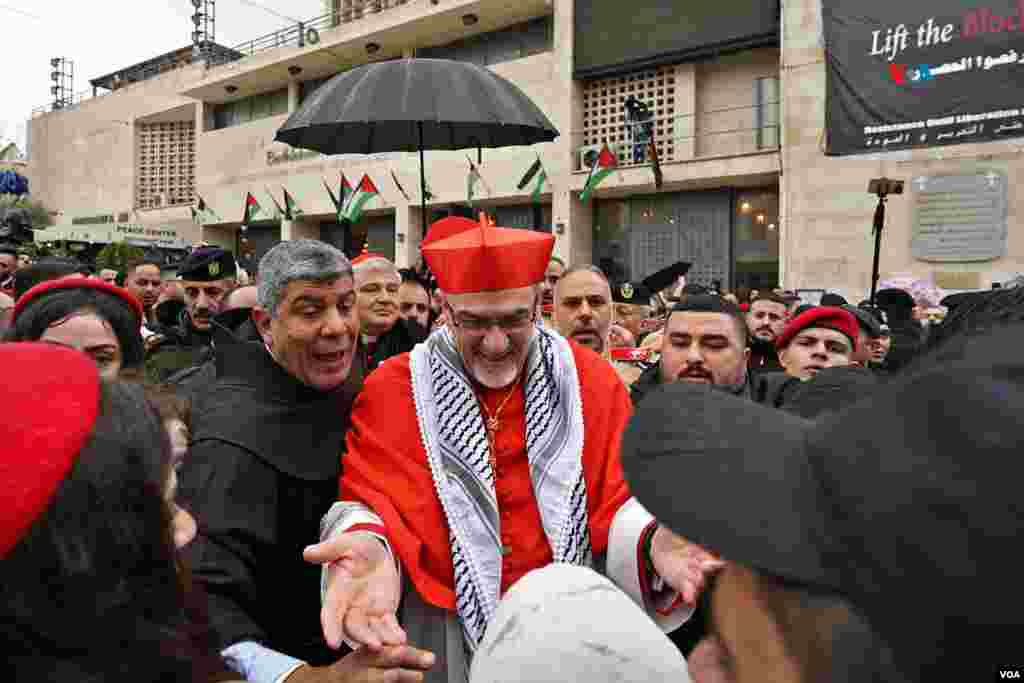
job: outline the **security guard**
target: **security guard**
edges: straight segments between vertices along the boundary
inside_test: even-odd
[[[153,382],[164,382],[172,375],[183,369],[202,364],[210,352],[213,329],[213,318],[221,310],[228,295],[237,285],[237,268],[233,255],[222,248],[204,246],[196,249],[181,264],[178,273],[185,299],[185,306],[176,324],[162,327],[148,345],[146,364],[146,378]]]

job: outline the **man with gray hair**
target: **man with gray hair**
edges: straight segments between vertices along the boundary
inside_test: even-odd
[[[428,329],[414,321],[400,317],[399,296],[402,280],[401,275],[395,264],[381,254],[367,252],[352,261],[361,333],[359,356],[364,360],[368,373],[389,358],[411,351],[415,345],[427,337]]]
[[[319,569],[302,561],[302,548],[319,533],[320,518],[336,498],[340,461],[352,403],[362,383],[361,373],[352,371],[359,329],[352,269],[348,259],[334,247],[312,239],[282,242],[263,256],[253,318],[261,340],[217,347],[216,378],[194,420],[192,449],[179,472],[179,499],[202,520],[197,538],[184,552],[194,578],[209,596],[209,621],[217,646],[227,663],[247,681],[349,681],[361,673],[370,680],[374,669],[419,669],[430,665],[429,654],[407,647],[354,654],[341,658],[323,643],[318,616]]]

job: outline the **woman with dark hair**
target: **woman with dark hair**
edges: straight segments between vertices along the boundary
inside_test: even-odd
[[[0,365],[10,370],[0,389],[4,404],[13,407],[0,427],[0,570],[0,651],[14,670],[14,680],[63,681],[211,681],[222,663],[209,653],[204,630],[197,627],[196,610],[188,608],[187,576],[176,563],[176,548],[195,535],[195,521],[173,503],[176,485],[170,442],[160,417],[136,385],[101,382],[95,365],[78,352],[42,344],[0,344]]]
[[[5,341],[40,341],[74,348],[91,356],[105,379],[140,377],[144,359],[144,347],[140,332],[143,316],[141,304],[127,290],[94,278],[70,277],[41,283],[30,289],[17,300],[11,324],[5,336]]]

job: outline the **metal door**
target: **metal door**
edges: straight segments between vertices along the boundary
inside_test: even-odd
[[[639,216],[641,210],[646,210],[658,217],[655,222],[634,223],[630,227],[631,272],[633,280],[639,280],[656,271],[678,261],[688,261],[693,264],[687,278],[689,282],[710,285],[715,279],[728,286],[731,272],[730,237],[731,223],[731,193],[715,191],[683,193],[631,200],[630,216]]]

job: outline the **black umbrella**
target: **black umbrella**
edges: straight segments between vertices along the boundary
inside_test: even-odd
[[[285,123],[275,136],[276,141],[326,154],[370,154],[400,151],[418,151],[420,156],[421,204],[424,236],[426,231],[424,150],[450,150],[487,147],[492,148],[531,144],[554,140],[559,134],[544,114],[517,86],[486,68],[470,63],[433,59],[403,59],[363,65],[338,75],[318,89]]]

